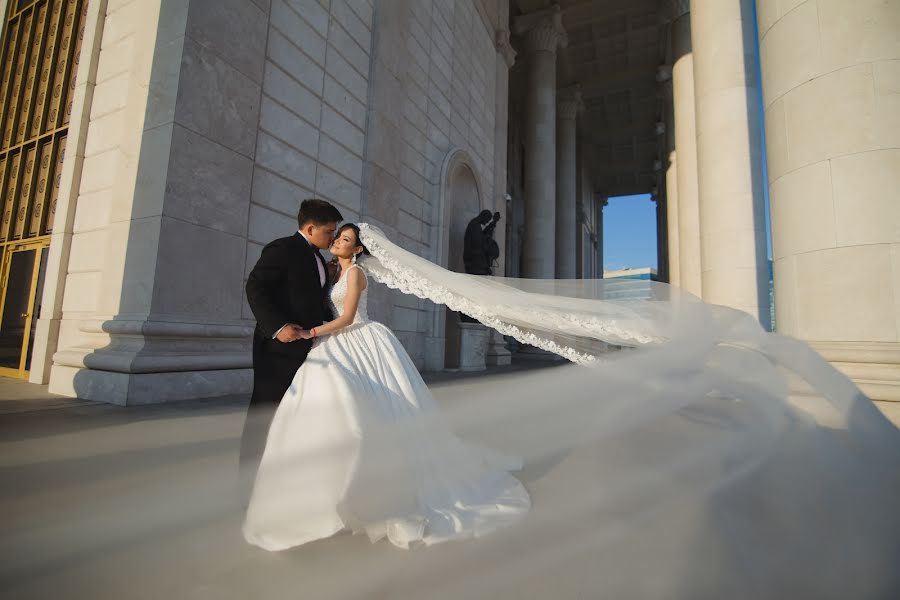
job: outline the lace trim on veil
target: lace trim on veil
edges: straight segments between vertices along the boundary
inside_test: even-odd
[[[483,324],[515,339],[520,342],[558,355],[574,363],[585,365],[595,363],[600,359],[596,356],[559,343],[551,338],[521,328],[505,321],[484,306],[450,290],[444,286],[421,275],[392,256],[377,238],[376,229],[366,223],[359,223],[363,243],[380,264],[381,268],[370,263],[366,265],[366,269],[376,280],[390,288],[423,299],[427,299],[446,306],[452,310],[466,314],[476,319]],[[655,338],[641,334],[632,334],[623,330],[616,336],[625,339],[631,339],[644,343],[658,341]],[[588,325],[592,331],[602,327],[599,319],[594,318],[589,322],[576,319],[566,314],[565,319],[580,326]]]

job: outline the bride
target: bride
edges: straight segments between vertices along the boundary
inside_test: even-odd
[[[275,415],[244,524],[245,539],[268,550],[283,549],[350,529],[404,547],[484,534],[520,519],[508,536],[444,553],[436,561],[447,597],[481,597],[505,587],[510,571],[522,576],[521,590],[541,583],[548,572],[560,572],[589,588],[619,582],[623,591],[654,584],[646,575],[658,568],[670,597],[897,597],[900,582],[895,569],[900,526],[900,434],[854,383],[803,342],[763,330],[753,316],[727,307],[709,305],[668,285],[645,281],[533,280],[475,276],[452,272],[399,247],[373,225],[343,226],[332,250],[343,265],[343,275],[329,292],[337,320],[308,332],[315,344],[304,366],[298,370]],[[470,403],[451,403],[442,415],[402,346],[386,328],[366,318],[367,289],[371,280],[472,316],[498,332],[586,367],[560,367],[503,381],[502,391]],[[469,435],[516,456],[515,461],[459,440],[446,424],[451,420]],[[530,495],[510,473],[521,466],[537,508],[530,512]],[[465,564],[467,578],[452,577],[459,569]],[[516,549],[497,554],[496,546]]]
[[[272,422],[242,530],[247,541],[267,550],[281,550],[326,537],[345,529],[366,533],[373,542],[385,537],[397,547],[408,548],[413,542],[432,544],[452,539],[479,536],[517,520],[530,509],[529,495],[520,482],[507,473],[521,468],[521,462],[460,441],[440,419],[435,400],[400,342],[387,327],[369,319],[367,312],[368,278],[357,258],[370,253],[360,240],[360,228],[352,223],[340,227],[330,250],[340,264],[340,277],[329,292],[334,320],[303,333],[304,338],[314,338],[314,346],[285,394]]]

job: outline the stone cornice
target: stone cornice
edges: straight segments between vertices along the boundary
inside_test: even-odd
[[[562,24],[562,18],[561,9],[557,4],[543,10],[516,17],[513,24],[513,32],[523,37],[529,52],[546,52],[555,53],[557,48],[567,47],[568,39]]]

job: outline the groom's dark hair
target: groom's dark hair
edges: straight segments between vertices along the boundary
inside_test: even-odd
[[[316,225],[321,225],[341,222],[343,218],[339,210],[327,201],[319,199],[306,199],[301,203],[298,215],[298,225],[301,229],[306,224],[311,222]]]

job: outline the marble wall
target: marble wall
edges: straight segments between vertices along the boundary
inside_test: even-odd
[[[266,49],[262,75],[262,89],[246,238],[245,276],[250,272],[266,242],[295,232],[297,211],[303,198],[318,197],[334,203],[348,221],[358,221],[361,212],[363,175],[370,88],[372,42],[375,11],[369,0],[271,0]],[[244,299],[242,317],[252,321],[253,316]]]
[[[241,315],[248,207],[254,164],[269,5],[239,0],[108,1],[106,8],[68,260],[59,339],[50,375],[52,391],[124,404],[151,402],[249,389],[248,328]]]
[[[107,0],[96,5],[98,57],[92,96],[83,102],[86,132],[68,254],[58,264],[60,304],[59,335],[49,331],[37,346],[53,359],[48,378],[54,392],[124,404],[162,401],[249,391],[249,336],[254,320],[244,297],[244,283],[265,242],[295,232],[297,207],[303,198],[317,196],[336,203],[349,221],[368,220],[387,228],[405,248],[446,263],[446,238],[437,233],[456,196],[446,191],[448,163],[464,164],[475,176],[478,206],[495,209],[495,140],[507,133],[496,129],[496,29],[507,17],[501,0],[445,2],[416,0]],[[424,367],[428,335],[435,336],[436,307],[382,290],[374,291],[374,315],[395,329],[419,365]]]
[[[385,228],[403,247],[447,266],[450,249],[445,227],[456,195],[447,189],[449,164],[462,156],[475,177],[478,197],[473,203],[492,210],[503,204],[502,192],[494,193],[495,126],[495,64],[498,59],[494,41],[503,5],[495,0],[466,1],[392,0],[378,3],[368,127],[362,217]],[[432,304],[381,289],[373,290],[372,316],[391,326],[419,366],[438,367],[440,362],[440,316]],[[429,343],[435,352],[432,363],[426,365]]]

